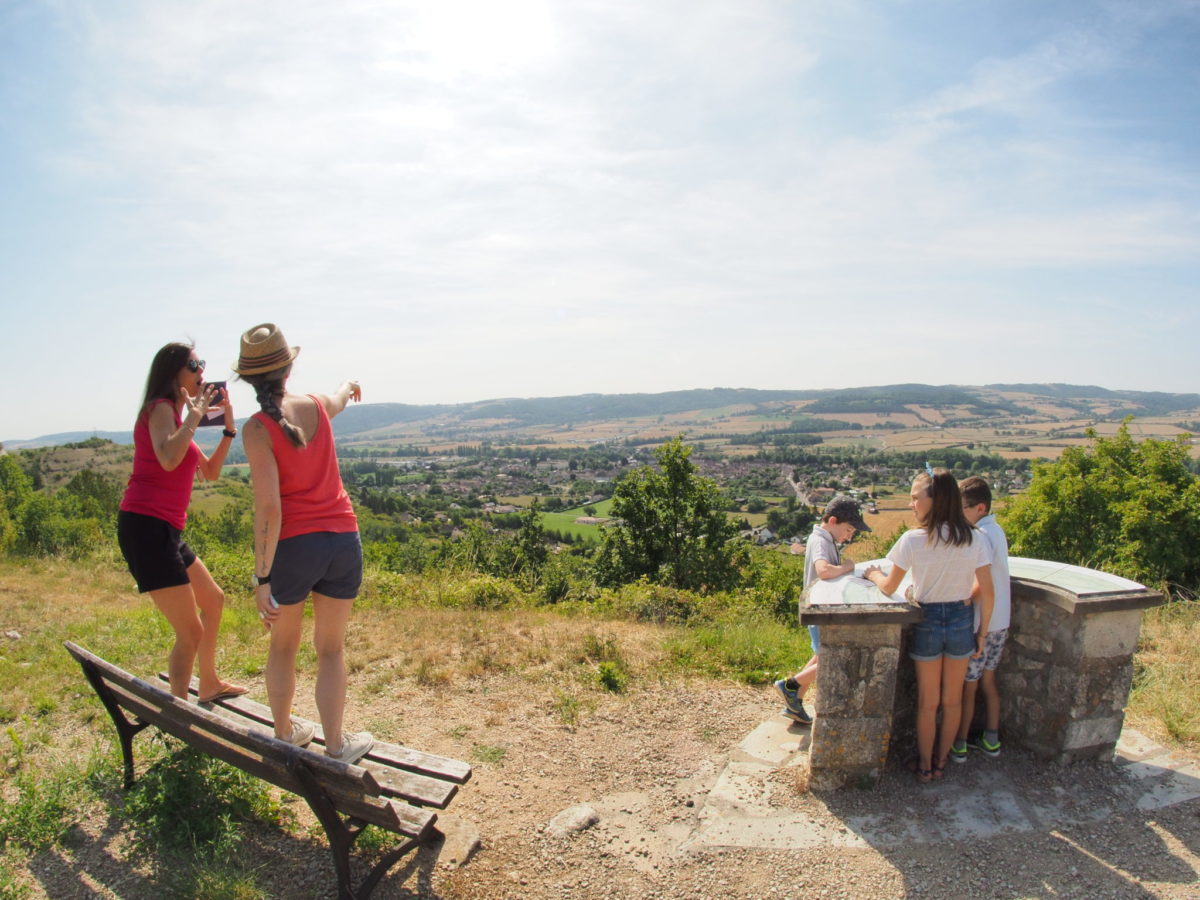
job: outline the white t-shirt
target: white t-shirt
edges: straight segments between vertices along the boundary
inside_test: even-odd
[[[920,528],[905,532],[887,554],[889,560],[912,575],[915,600],[920,603],[937,603],[962,602],[969,597],[974,584],[975,570],[991,563],[991,547],[981,533],[972,528],[970,544],[956,546],[945,541],[928,542],[926,529]]]
[[[995,600],[988,630],[992,632],[1009,628],[1011,618],[1011,587],[1008,557],[1008,546],[1005,533],[993,515],[989,514],[977,521],[976,528],[984,534],[988,540]],[[976,606],[975,619],[975,629],[979,627],[980,610]]]

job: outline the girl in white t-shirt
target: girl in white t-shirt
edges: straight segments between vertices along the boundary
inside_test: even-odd
[[[914,660],[918,692],[916,731],[917,757],[908,764],[922,784],[941,778],[959,726],[964,679],[969,659],[983,652],[994,597],[988,546],[964,517],[960,492],[954,476],[942,468],[918,475],[911,486],[910,505],[920,527],[905,533],[886,555],[893,565],[887,574],[874,565],[863,574],[888,595],[895,593],[907,571],[912,571],[913,596],[923,610],[923,619],[910,633],[909,656]],[[976,582],[979,586],[980,624],[976,634],[971,598]],[[942,712],[941,729],[936,728],[939,706]]]

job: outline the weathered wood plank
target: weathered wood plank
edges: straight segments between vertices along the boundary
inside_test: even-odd
[[[80,662],[85,661],[99,672],[122,706],[138,699],[136,715],[187,741],[198,735],[206,733],[219,742],[240,747],[256,757],[271,760],[286,760],[289,750],[305,753],[305,762],[321,779],[375,796],[382,792],[373,774],[358,766],[352,766],[306,750],[299,750],[254,727],[176,697],[157,685],[134,676],[68,641],[67,648]]]
[[[429,806],[444,808],[456,794],[458,785],[471,776],[468,764],[383,743],[357,765],[348,765],[306,748],[298,748],[274,738],[270,709],[240,696],[204,706],[173,696],[165,686],[138,678],[69,641],[65,647],[79,663],[115,722],[125,758],[127,787],[133,780],[132,734],[150,724],[215,758],[220,759],[270,783],[304,797],[324,827],[333,853],[339,897],[368,896],[387,870],[407,852],[436,835],[437,814]],[[352,884],[349,853],[362,823],[376,825],[403,837],[401,843],[379,861],[356,890]],[[195,695],[198,682],[193,678],[190,694]]]
[[[378,740],[366,758],[373,761],[433,778],[464,784],[471,778],[472,767],[466,762]],[[219,701],[213,705],[232,710],[249,719],[261,723],[269,728],[273,727],[273,717],[269,707],[243,695]],[[315,733],[314,742],[324,745],[323,731],[319,723],[314,722]],[[198,696],[198,680],[193,677],[189,693]],[[166,673],[159,673],[158,677],[165,682],[168,680]],[[439,805],[430,801],[429,805]]]

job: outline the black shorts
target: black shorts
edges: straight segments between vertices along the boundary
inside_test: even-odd
[[[141,593],[188,584],[190,579],[186,571],[198,557],[181,538],[181,532],[160,518],[122,510],[118,512],[117,531],[119,546]]]

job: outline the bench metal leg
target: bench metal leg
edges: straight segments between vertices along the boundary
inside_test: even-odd
[[[85,675],[108,712],[117,730],[122,752],[124,765],[124,787],[127,791],[132,787],[134,779],[134,764],[132,742],[134,736],[149,724],[140,720],[132,721],[128,719],[113,697],[111,692],[94,666],[87,662],[80,660]]]
[[[415,839],[409,838],[403,841],[395,848],[387,853],[372,869],[361,885],[359,891],[359,898],[367,898],[390,868],[405,855],[417,847],[418,843]]]
[[[386,854],[371,870],[357,889],[352,886],[350,867],[350,851],[365,824],[344,821],[313,774],[300,758],[298,752],[292,751],[287,758],[287,768],[304,787],[304,798],[324,828],[329,841],[337,877],[339,900],[366,900],[382,878],[395,863],[419,844],[417,840],[407,837],[394,849]]]

